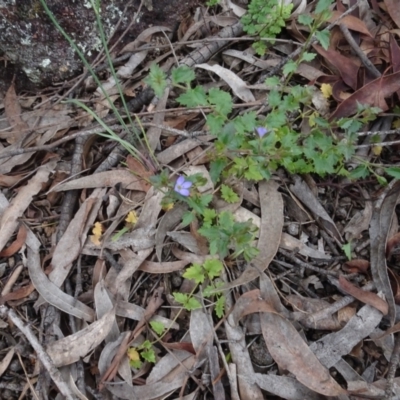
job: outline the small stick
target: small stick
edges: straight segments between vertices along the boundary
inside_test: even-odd
[[[78,137],[82,137],[94,134],[99,134],[104,132],[105,130],[102,126],[97,127],[81,131],[75,133],[62,138],[48,145],[37,146],[26,148],[18,148],[11,150],[7,150],[7,148],[0,152],[0,159],[22,154],[39,151],[46,151],[51,150],[57,147],[62,144],[74,139]],[[118,131],[122,129],[120,125],[112,125],[108,128],[114,131]]]
[[[279,252],[287,258],[288,258],[293,262],[303,268],[309,269],[322,274],[324,275],[328,275],[336,277],[340,277],[338,272],[326,270],[322,268],[316,267],[299,259],[292,254],[292,253],[281,248],[279,248]]]
[[[377,78],[381,77],[381,73],[378,70],[365,54],[357,44],[348,28],[343,24],[339,24],[339,26],[344,36],[349,44],[360,59],[364,65],[372,75],[376,78]]]

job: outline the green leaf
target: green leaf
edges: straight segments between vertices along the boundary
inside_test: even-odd
[[[309,26],[313,23],[314,19],[310,15],[306,14],[300,14],[298,17],[298,22],[303,25],[308,26]]]
[[[207,259],[203,265],[205,270],[206,271],[208,276],[211,280],[215,278],[215,277],[219,277],[223,269],[223,265],[220,260],[212,259]]]
[[[211,284],[210,285],[206,285],[208,286],[203,290],[203,297],[208,298],[212,296],[213,296],[215,290],[215,286]]]
[[[152,349],[148,349],[150,350],[145,350],[140,353],[142,358],[147,361],[152,363],[156,363],[156,359],[154,350]]]
[[[297,63],[292,60],[291,60],[287,62],[283,68],[282,71],[285,77],[286,76],[290,74],[296,71],[298,67]]]
[[[322,30],[324,31],[317,31],[315,34],[316,37],[320,43],[322,47],[326,50],[328,50],[330,42],[330,32],[326,30]]]
[[[259,252],[260,252],[259,249],[258,249],[254,247],[246,246],[243,252],[244,259],[249,262],[257,256],[258,256]]]
[[[201,308],[201,303],[200,305],[199,301],[192,297],[189,297],[189,295],[178,292],[176,292],[172,294],[175,300],[175,301],[182,305],[186,310],[190,311],[196,309]]]
[[[349,172],[349,178],[352,179],[366,178],[369,174],[369,172],[368,168],[364,165],[360,165],[353,170]]]
[[[286,117],[285,113],[283,109],[279,108],[280,109],[276,109],[269,113],[266,119],[266,127],[267,125],[270,129],[279,128],[286,124]]]
[[[209,241],[210,251],[211,255],[219,254],[221,258],[224,258],[228,253],[229,237],[222,231],[217,227],[213,226],[209,227],[202,226],[198,231],[201,235],[205,237]]]
[[[208,126],[211,133],[212,134],[217,136],[221,130],[227,118],[221,115],[212,113],[212,114],[207,115],[207,126]]]
[[[347,243],[342,246],[342,250],[343,250],[346,256],[349,261],[352,259],[351,250],[351,243],[349,243],[351,242]]]
[[[194,280],[197,284],[199,284],[203,282],[205,278],[205,276],[203,268],[198,264],[193,264],[191,267],[187,268],[184,274],[183,273],[183,277],[190,280]]]
[[[248,169],[244,174],[245,178],[249,180],[260,181],[264,178],[263,177],[258,166],[254,165],[250,165]]]
[[[266,52],[267,48],[266,43],[265,43],[262,41],[255,41],[252,46],[256,52],[259,56],[264,56]],[[272,35],[275,36],[277,35]],[[272,41],[271,43],[273,43]]]
[[[182,219],[182,223],[183,227],[185,227],[191,224],[195,219],[195,214],[194,216],[193,212],[185,212]]]
[[[217,88],[211,88],[208,93],[208,100],[211,105],[215,105],[215,111],[225,116],[227,116],[232,110],[233,104],[231,95],[227,92],[221,90]]]
[[[229,203],[234,203],[239,202],[240,198],[239,197],[229,186],[222,184],[221,187],[221,196],[223,199],[224,200]]]
[[[165,327],[161,322],[157,321],[150,321],[150,325],[153,330],[160,336],[161,336],[165,329]]]
[[[142,361],[140,360],[131,360],[130,359],[129,364],[131,367],[136,369],[140,369],[142,365]]]
[[[347,130],[348,133],[354,133],[358,132],[361,128],[362,127],[362,123],[359,121],[353,118],[351,119],[343,118],[338,121],[338,125],[343,129]]]
[[[184,305],[188,300],[188,295],[183,293],[178,292],[174,292],[173,295],[174,298],[177,303]]]
[[[400,179],[400,168],[398,167],[387,167],[389,168],[385,168],[385,172],[390,176],[396,179]]]
[[[187,198],[186,199],[187,204],[197,213],[201,215],[203,214],[204,210],[211,201],[212,199],[212,194],[204,195],[196,194],[191,197]]]
[[[152,348],[153,346],[150,341],[150,339],[149,341],[148,339],[144,341],[139,347],[139,349],[144,349],[148,350]]]
[[[272,107],[276,107],[280,105],[281,101],[282,101],[280,92],[276,90],[271,90],[268,96],[268,104]]]
[[[189,298],[187,302],[186,302],[184,306],[186,310],[190,311],[201,308],[202,307],[199,301],[193,297],[192,297],[190,298]]]
[[[173,69],[171,72],[172,83],[175,85],[181,83],[189,84],[189,83],[195,79],[195,73],[192,69],[185,65],[183,65]]]
[[[234,222],[234,217],[232,213],[228,211],[222,211],[219,215],[219,224],[221,227],[222,228],[227,231],[232,230],[235,220]]]
[[[139,347],[141,349],[147,349],[147,350],[152,348],[152,344],[149,340],[145,340]]]
[[[323,12],[327,9],[328,9],[331,4],[332,4],[332,0],[319,0],[315,9],[315,13],[318,14],[322,13]]]
[[[266,86],[272,86],[270,87],[280,86],[281,84],[280,79],[276,76],[271,76],[273,77],[266,78],[264,83],[265,83]]]
[[[214,219],[216,218],[217,214],[215,210],[213,209],[206,208],[203,213],[203,224],[205,227],[209,227],[211,226]]]
[[[244,114],[241,116],[236,117],[233,122],[236,129],[237,133],[242,134],[248,133],[253,131],[255,128],[257,124],[257,117],[256,113],[252,111],[253,112],[248,112]]]
[[[302,60],[307,62],[311,61],[316,57],[316,53],[310,53],[307,52],[303,53],[303,54],[301,58]]]
[[[213,182],[215,183],[219,181],[222,172],[227,165],[227,161],[228,160],[219,158],[214,160],[210,163],[210,176]]]
[[[221,295],[217,300],[215,306],[215,311],[218,318],[222,318],[224,316],[225,302],[225,296]]]
[[[208,105],[207,98],[206,94],[202,86],[198,86],[193,89],[189,89],[186,93],[181,94],[177,99],[178,102],[182,105],[189,107],[205,106]]]
[[[163,95],[164,91],[167,86],[166,74],[165,73],[157,64],[152,64],[150,68],[150,72],[148,76],[144,81],[147,84],[152,88],[157,96],[160,97]]]

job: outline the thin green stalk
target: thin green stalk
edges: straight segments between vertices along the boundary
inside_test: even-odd
[[[125,99],[120,82],[115,70],[111,57],[107,43],[102,23],[100,17],[99,8],[100,10],[100,1],[96,0],[96,4],[94,4],[94,0],[90,0],[93,8],[95,12],[96,21],[98,26],[100,37],[111,73],[114,79],[122,102],[130,124],[140,142],[141,139],[137,132],[135,128],[128,108]],[[150,153],[152,153],[151,149],[148,142],[146,135],[143,135],[146,145]]]
[[[87,60],[85,56],[76,44],[60,25],[48,7],[45,0],[40,0],[41,3],[46,13],[54,25],[65,38],[81,59],[85,67],[91,75],[104,96],[107,100],[112,110],[120,123],[126,131],[130,131],[118,110],[105,90],[92,67]],[[130,114],[125,101],[120,84],[115,72],[105,39],[105,37],[98,11],[99,7],[99,1],[95,4],[90,0],[95,13],[97,22],[99,26],[101,40],[104,47],[112,74],[116,82],[119,93],[131,125],[133,130],[140,141],[141,139],[135,129],[131,119]],[[146,159],[141,152],[124,140],[120,139],[115,133],[108,129],[106,129],[107,125],[92,111],[82,103],[76,100],[70,101],[71,102],[78,105],[90,113],[109,134],[110,135],[99,135],[110,138],[119,142],[137,159],[141,162]],[[148,141],[145,139],[146,145]]]

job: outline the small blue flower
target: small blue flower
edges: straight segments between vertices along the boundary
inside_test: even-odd
[[[267,129],[264,127],[258,127],[257,126],[256,131],[260,138],[261,138],[266,134],[268,133],[268,129]]]
[[[179,176],[176,182],[174,187],[174,191],[183,196],[188,197],[190,193],[189,189],[192,185],[192,182],[185,180],[185,177],[183,176]]]

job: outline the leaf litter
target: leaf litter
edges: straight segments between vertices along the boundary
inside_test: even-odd
[[[116,163],[97,173],[97,168],[117,146],[109,137],[91,136],[79,152],[65,140],[53,148],[41,147],[72,135],[99,126],[92,114],[40,94],[32,101],[16,91],[12,82],[0,108],[6,129],[1,134],[0,258],[7,266],[2,274],[0,387],[12,400],[28,389],[33,399],[44,393],[50,398],[107,398],[246,399],[400,398],[399,379],[392,370],[399,340],[398,223],[398,180],[383,188],[372,179],[354,183],[341,176],[294,175],[278,170],[270,180],[215,181],[210,161],[214,138],[204,118],[213,105],[178,107],[179,90],[165,88],[159,98],[153,96],[135,109],[135,129],[146,134],[148,147],[128,137],[141,153],[137,159],[121,150]],[[197,68],[196,74],[208,91],[220,88],[233,92],[235,116],[251,108],[261,115],[269,112],[263,99],[274,89],[259,79],[260,73],[272,71],[294,50],[292,41],[270,43],[268,57],[259,57],[243,36],[239,20],[246,10],[233,1],[223,1],[221,16],[200,5],[188,25],[181,21],[180,40],[168,35],[169,27],[151,27],[117,53],[130,55],[116,68],[117,82],[111,74],[101,82],[106,95],[98,88],[81,87],[80,97],[111,125],[117,123],[108,100],[120,107],[119,83],[126,95],[139,97],[148,90],[144,80],[155,58],[166,72],[175,61]],[[330,48],[313,44],[318,57],[300,65],[291,77],[306,84],[333,85],[326,93],[323,108],[331,119],[354,115],[362,104],[391,111],[399,93],[399,11],[395,1],[389,0],[346,16],[340,21],[357,39],[364,56],[356,56],[345,42],[345,28],[333,27]],[[173,206],[165,201],[166,180],[153,184],[163,169],[176,194],[191,199],[195,185],[202,197],[213,195],[211,209],[221,214],[231,211],[237,223],[252,222],[258,229],[250,243],[257,252],[250,262],[243,257],[233,259],[231,244],[224,259],[212,252],[195,216],[190,217],[189,207],[182,201]],[[203,287],[193,298],[194,282],[185,276],[190,269],[212,264],[218,259],[224,268],[213,288]],[[309,15],[315,5],[301,0],[291,13],[292,21],[286,21],[285,38],[304,42],[304,27],[296,24],[295,15]],[[69,207],[72,217],[57,240],[61,204],[70,192],[78,195]],[[364,152],[365,159],[398,165],[397,151],[378,152]],[[198,306],[187,310],[173,296],[178,292]],[[328,21],[333,24],[346,9],[339,1]],[[374,15],[385,17],[393,29],[379,30]],[[264,347],[256,362],[251,350],[256,340]],[[382,74],[374,78],[366,56]],[[308,115],[301,123],[301,131],[310,129]],[[137,221],[126,219],[132,210],[138,215]],[[226,305],[218,318],[220,298]],[[205,178],[201,183],[191,180],[199,174]],[[75,158],[83,162],[76,171]],[[260,138],[270,134],[264,129]]]

